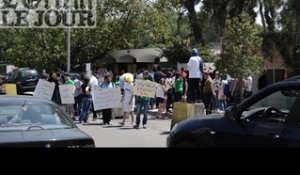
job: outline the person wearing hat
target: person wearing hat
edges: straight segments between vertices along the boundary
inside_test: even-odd
[[[200,85],[203,75],[203,61],[199,54],[198,50],[195,47],[191,52],[191,56],[188,63],[188,68],[189,74],[188,81],[189,89],[188,87],[187,101],[192,103],[196,102],[200,100],[201,92],[200,87],[202,86]]]

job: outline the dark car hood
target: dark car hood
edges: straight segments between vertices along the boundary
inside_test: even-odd
[[[231,119],[226,118],[223,114],[210,114],[212,115],[200,116],[183,121],[179,123],[176,129],[176,130],[185,131],[189,131],[194,130],[205,127],[209,128],[218,127],[215,125],[222,125],[222,123],[227,121]]]
[[[59,143],[62,146],[71,146],[77,143],[74,142],[80,141],[84,141],[88,142],[93,140],[88,136],[77,128],[73,128],[71,129],[64,129],[48,130],[44,130],[22,131],[1,131],[0,134],[0,146],[11,146],[9,145],[16,146],[44,146],[47,144],[51,144],[55,145],[55,143]]]

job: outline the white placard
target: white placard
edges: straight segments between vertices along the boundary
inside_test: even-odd
[[[61,103],[64,104],[75,104],[74,95],[74,91],[75,87],[72,85],[60,85],[59,88],[61,99]]]
[[[91,63],[86,63],[86,71],[88,76],[90,77],[92,74]]]
[[[121,98],[122,98],[120,88],[109,88],[107,89],[103,89],[99,91],[94,91],[94,95],[93,99],[94,109],[97,110],[107,109],[114,108],[118,108],[122,107]]]
[[[51,100],[54,92],[55,86],[55,84],[42,79],[39,79],[39,81],[34,92],[34,95],[32,95],[39,98],[48,99],[46,100]]]

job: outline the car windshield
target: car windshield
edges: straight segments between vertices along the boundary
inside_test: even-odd
[[[57,106],[49,104],[27,104],[23,106],[21,105],[10,105],[0,106],[0,132],[4,131],[17,130],[30,130],[31,128],[38,129],[61,129],[70,128],[74,127],[72,123],[67,119],[67,117]]]
[[[283,94],[281,91],[276,91],[278,92],[273,93],[257,102],[249,107],[247,110],[242,113],[242,118],[246,118],[258,112],[266,109],[270,107],[277,109],[286,114],[288,114],[291,108],[297,97]]]

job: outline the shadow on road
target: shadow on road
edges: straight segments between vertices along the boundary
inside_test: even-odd
[[[137,130],[135,128],[131,127],[121,127],[118,129],[123,130]]]
[[[102,126],[106,126],[102,123],[85,123],[81,125],[88,126],[98,126],[96,125]]]
[[[161,133],[159,134],[161,135],[169,135],[170,133],[170,131],[165,131]]]

